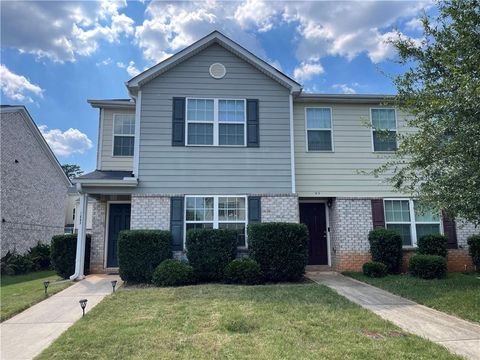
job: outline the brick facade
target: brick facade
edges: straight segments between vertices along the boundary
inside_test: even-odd
[[[282,222],[299,223],[299,210],[298,197],[296,196],[261,196],[261,222]]]
[[[329,212],[331,245],[332,257],[332,267],[338,271],[361,271],[363,264],[371,259],[369,252],[368,233],[373,227],[372,222],[371,199],[346,199],[338,198],[333,202]],[[467,238],[471,235],[480,231],[472,224],[459,221],[457,224],[457,237],[459,249],[450,249],[447,257],[448,265],[448,270],[453,272],[458,271],[473,270],[473,266],[471,258],[468,253]],[[403,273],[407,271],[409,258],[415,254],[415,250],[405,250],[403,260],[402,269]]]
[[[105,271],[104,265],[105,257],[105,245],[106,225],[107,201],[97,201],[93,203],[92,224],[91,252],[90,263],[90,271],[93,273],[101,273]]]
[[[1,170],[0,209],[1,216],[0,227],[1,257],[9,250],[24,253],[39,242],[49,244],[53,235],[63,234],[68,185],[58,166],[51,159],[37,137],[29,124],[30,120],[21,111],[1,113],[0,130],[0,166]]]
[[[131,222],[131,229],[149,229],[170,230],[170,197],[159,195],[132,195]]]

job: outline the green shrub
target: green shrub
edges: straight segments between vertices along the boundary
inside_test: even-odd
[[[447,271],[447,262],[445,258],[441,256],[435,255],[416,255],[411,257],[409,261],[409,272],[414,276],[425,279],[442,278],[446,277]]]
[[[12,252],[8,251],[6,255],[0,259],[1,266],[0,267],[2,275],[11,275],[24,274],[29,272],[33,270],[33,264],[28,254],[22,255],[18,254],[14,251]]]
[[[469,237],[468,236],[467,243],[469,247],[469,253],[475,266],[477,267],[477,270],[480,270],[480,235],[473,235]]]
[[[368,238],[370,245],[370,251],[373,261],[380,262],[386,265],[388,273],[399,273],[401,268],[403,252],[402,249],[402,241],[400,235],[395,231],[381,228],[377,228],[369,232]]]
[[[241,259],[236,259],[229,263],[225,269],[225,281],[228,283],[250,285],[261,284],[263,281],[263,275],[259,264],[255,261],[249,258],[243,258]]]
[[[387,275],[387,269],[386,265],[380,262],[371,261],[363,264],[363,267],[362,267],[364,275],[369,277],[376,278],[383,277]]]
[[[59,276],[66,278],[74,274],[75,268],[77,238],[77,234],[64,234],[53,236],[50,249],[51,253],[51,263],[54,269]],[[89,234],[86,235],[85,256],[84,274],[89,274],[90,258],[90,250],[91,238]]]
[[[184,262],[176,260],[171,259],[167,259],[162,262],[155,270],[152,277],[152,281],[154,285],[163,287],[168,286],[179,286],[188,285],[194,283],[194,274],[192,266],[191,266]]]
[[[258,263],[267,281],[297,281],[301,279],[305,271],[308,259],[308,229],[304,224],[284,223],[256,223],[248,226],[248,235],[249,253],[250,257]]]
[[[444,235],[438,234],[429,234],[421,237],[418,241],[418,248],[417,253],[424,255],[436,255],[446,257],[448,252],[447,244],[449,239]]]
[[[170,231],[156,230],[125,230],[120,232],[118,242],[118,252],[119,272],[120,276],[123,280],[137,283],[151,283],[153,273],[156,268],[162,261],[172,258],[172,237]]]
[[[186,240],[187,256],[189,263],[193,268],[196,276],[199,280],[206,281],[218,281],[223,279],[225,267],[236,257],[237,245],[237,233],[235,230],[221,229],[200,229],[188,231]]]
[[[50,244],[43,244],[38,242],[36,246],[29,248],[28,255],[33,264],[33,269],[36,271],[46,270],[51,267],[50,248]]]

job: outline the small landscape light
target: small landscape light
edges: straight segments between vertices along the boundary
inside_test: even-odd
[[[86,315],[85,314],[85,310],[87,303],[88,300],[86,299],[81,299],[79,302],[82,309],[83,314],[82,316]]]
[[[111,283],[113,289],[113,293],[115,292],[115,288],[117,284],[117,280],[112,280]]]
[[[43,282],[44,287],[45,295],[47,295],[47,290],[50,283],[51,282],[47,280]]]

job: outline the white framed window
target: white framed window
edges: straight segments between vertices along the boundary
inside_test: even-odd
[[[113,156],[124,156],[129,157],[133,156],[134,152],[135,132],[135,114],[114,114],[113,119]]]
[[[186,144],[196,146],[246,146],[246,99],[208,99],[186,98]]]
[[[211,196],[193,195],[185,197],[185,229],[184,233],[186,239],[186,234],[189,230],[209,228],[218,229],[232,229],[237,231],[237,243],[239,247],[247,247],[246,233],[247,223],[247,200],[246,196],[230,196],[219,195]]]
[[[373,152],[392,152],[397,150],[397,122],[396,109],[392,108],[371,108],[370,111],[372,130],[372,146]]]
[[[403,246],[410,247],[416,247],[418,239],[424,235],[431,234],[438,234],[442,233],[441,223],[441,219],[440,215],[433,212],[429,209],[420,206],[416,200],[408,199],[384,199],[385,224],[387,229],[398,230],[402,239]]]
[[[306,151],[322,151],[329,152],[333,151],[333,137],[332,114],[332,108],[306,107],[305,110],[306,145]]]

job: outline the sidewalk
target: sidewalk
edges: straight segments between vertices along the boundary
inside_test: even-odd
[[[107,295],[112,293],[111,280],[118,280],[117,288],[121,286],[122,282],[118,276],[108,275],[91,275],[85,279],[37,304],[8,320],[0,324],[0,331],[1,345],[0,356],[1,360],[26,359],[32,359],[48,346],[67,329],[83,316],[79,302],[80,299],[88,299],[86,313],[96,305]]]
[[[475,324],[427,307],[380,289],[334,272],[310,272],[305,275],[310,279],[320,284],[326,285],[351,301],[375,313],[385,319],[390,321],[409,333],[421,336],[446,347],[452,352],[473,360],[480,360],[480,325]]]

